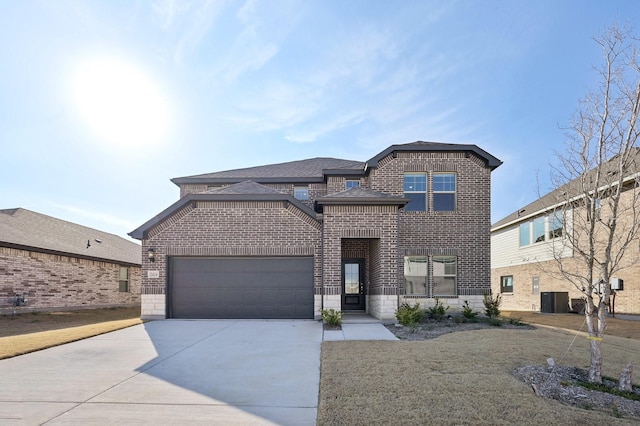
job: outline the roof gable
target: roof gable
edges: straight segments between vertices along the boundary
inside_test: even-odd
[[[0,210],[0,245],[47,252],[54,252],[66,255],[138,265],[141,263],[141,249],[139,245],[116,235],[94,229],[21,208]]]
[[[486,165],[492,170],[500,166],[503,162],[475,145],[442,143],[432,142],[416,141],[416,142],[391,146],[372,158],[367,162],[367,166],[375,168],[380,160],[394,152],[404,151],[405,152],[464,152],[471,153],[484,160]]]
[[[147,232],[167,219],[187,205],[195,201],[285,201],[294,205],[300,210],[314,219],[317,219],[316,213],[311,209],[298,200],[293,197],[252,181],[244,181],[227,187],[211,190],[206,192],[194,193],[188,194],[148,221],[136,229],[129,233],[130,236],[140,240],[146,238]]]

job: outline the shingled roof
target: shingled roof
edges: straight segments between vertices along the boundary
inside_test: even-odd
[[[511,224],[528,219],[551,209],[565,202],[570,199],[581,196],[584,190],[579,179],[583,176],[578,177],[528,204],[493,224],[491,228],[494,231]],[[627,182],[630,180],[640,180],[639,172],[640,174],[640,147],[634,147],[628,160],[627,171],[624,175],[623,181]],[[602,164],[601,172],[608,176],[603,179],[603,185],[610,183],[614,183],[618,180],[617,173],[618,163],[615,156],[613,158]],[[595,175],[596,169],[595,168],[586,172],[586,180],[591,182],[592,176]],[[590,182],[587,187],[589,190]]]
[[[355,171],[363,171],[365,162],[338,159],[334,158],[314,158],[310,159],[268,165],[202,174],[171,179],[175,184],[219,181],[228,183],[240,180],[250,179],[262,182],[275,182],[300,181],[301,179],[313,181],[323,181],[326,170],[343,170],[347,173]]]
[[[395,195],[378,192],[370,189],[359,187],[354,187],[349,189],[322,197],[317,199],[318,204],[365,204],[370,205],[374,204],[387,205],[406,205],[410,200],[410,199]]]
[[[0,210],[0,246],[65,255],[75,257],[133,265],[141,265],[141,249],[139,245],[116,235],[94,229],[21,208]]]

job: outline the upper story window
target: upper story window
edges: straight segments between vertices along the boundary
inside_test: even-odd
[[[543,242],[545,239],[545,233],[546,217],[542,216],[543,217],[538,217],[533,220],[533,243]]]
[[[519,246],[521,247],[552,240],[555,238],[562,237],[564,225],[564,217],[562,212],[554,212],[545,216],[540,216],[526,222],[521,223],[519,226]]]
[[[345,183],[345,189],[347,190],[355,187],[359,187],[360,185],[360,181],[358,180],[346,180]]]
[[[307,186],[295,186],[294,189],[294,197],[299,200],[304,201],[308,200],[309,198],[309,190]]]
[[[433,173],[433,211],[455,211],[456,207],[456,175],[453,173]]]
[[[405,211],[426,211],[427,207],[427,174],[404,174],[404,196],[412,200],[405,206]]]

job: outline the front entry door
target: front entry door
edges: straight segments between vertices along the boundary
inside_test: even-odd
[[[342,262],[342,310],[365,310],[365,288],[364,259],[344,259]]]

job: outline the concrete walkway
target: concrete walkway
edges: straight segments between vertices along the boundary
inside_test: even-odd
[[[60,346],[0,361],[0,425],[68,424],[75,425],[129,424],[286,425],[315,425],[317,413],[320,366],[320,348],[322,340],[390,340],[396,338],[382,324],[370,317],[359,319],[352,317],[344,324],[342,330],[325,332],[319,321],[183,320],[154,321]]]
[[[396,336],[392,333],[377,319],[365,314],[345,314],[343,317],[342,330],[324,330],[323,335],[323,341],[329,341],[352,340],[398,340]]]

